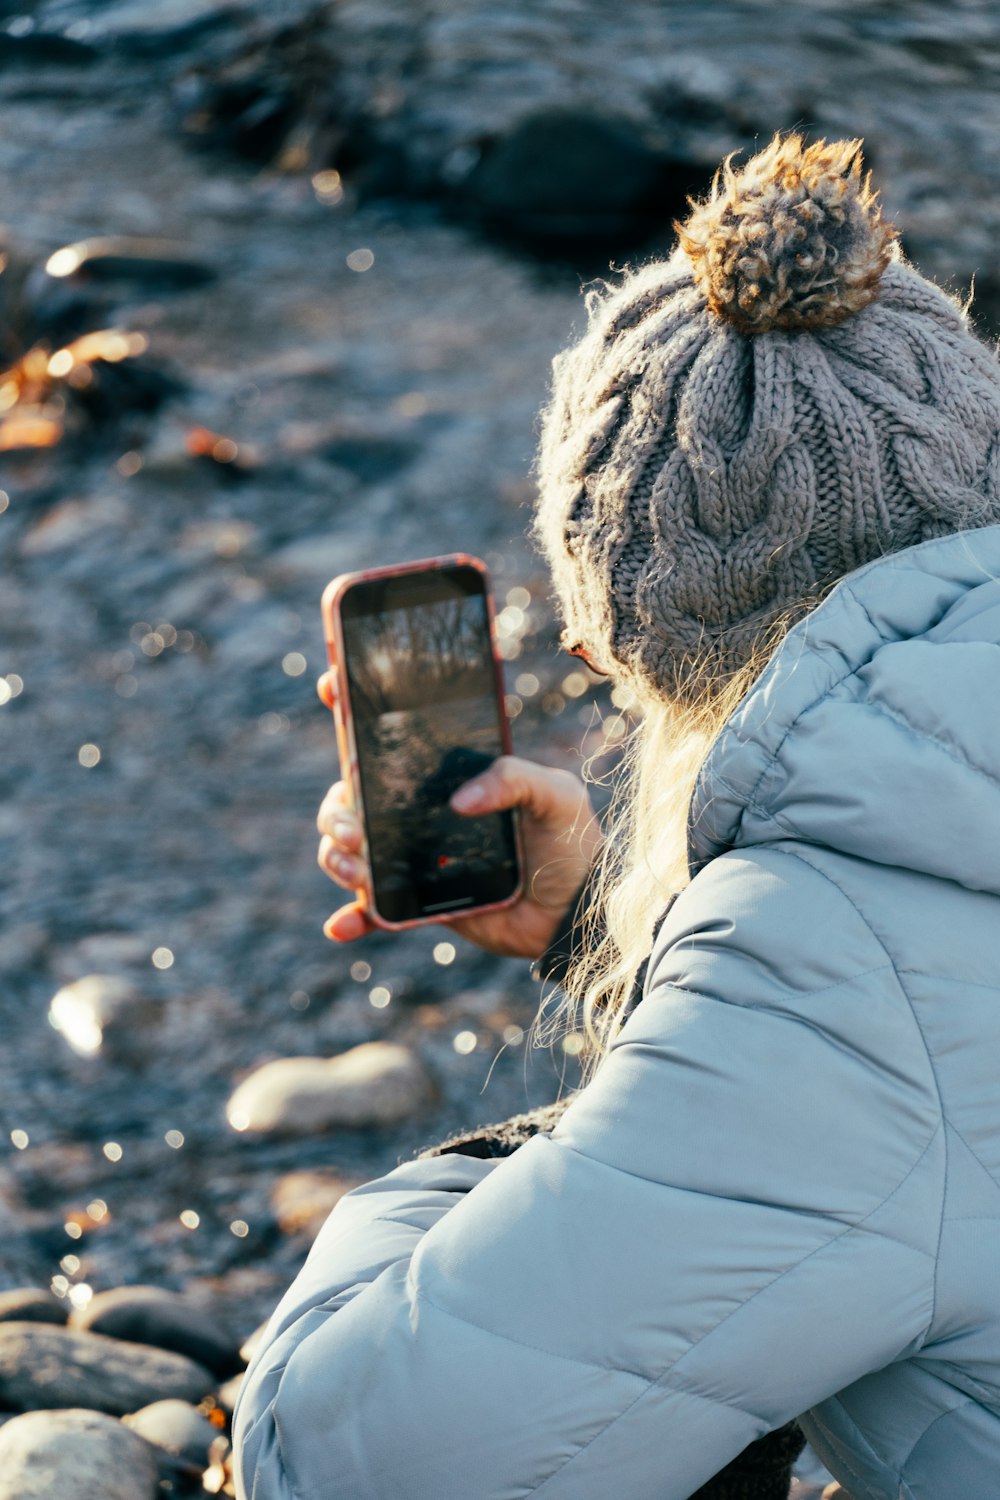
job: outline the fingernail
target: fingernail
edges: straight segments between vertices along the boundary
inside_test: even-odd
[[[332,834],[333,838],[339,842],[344,842],[355,837],[356,831],[354,825],[345,820],[335,820],[332,826],[333,831]]]
[[[357,874],[356,862],[352,858],[341,855],[335,855],[330,862],[334,870],[345,879],[353,880]]]
[[[482,802],[485,797],[484,789],[481,784],[472,782],[462,787],[450,798],[451,805],[455,810],[462,811],[471,810]]]

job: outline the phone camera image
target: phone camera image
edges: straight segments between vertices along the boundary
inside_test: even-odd
[[[378,912],[388,922],[401,922],[503,901],[518,888],[518,860],[513,820],[508,813],[465,818],[451,809],[449,799],[461,785],[486,768],[505,750],[496,665],[492,653],[484,580],[478,569],[458,566],[368,580],[347,590],[341,609],[345,663],[375,903]]]

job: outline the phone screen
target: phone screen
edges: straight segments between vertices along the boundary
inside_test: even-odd
[[[515,829],[510,812],[465,818],[448,807],[450,795],[505,751],[498,676],[491,648],[485,581],[479,569],[461,564],[360,581],[346,590],[341,603],[344,654],[376,909],[386,921],[403,921],[499,902],[515,893],[519,877]]]

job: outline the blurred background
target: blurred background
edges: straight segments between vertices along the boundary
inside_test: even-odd
[[[673,221],[727,153],[763,145],[777,128],[865,138],[867,161],[911,260],[963,299],[984,337],[1000,332],[1000,12],[987,0],[805,0],[785,6],[762,0],[348,0],[319,4],[288,0],[0,0],[0,779],[0,1286],[47,1285],[79,1312],[99,1290],[139,1280],[203,1296],[242,1335],[269,1312],[342,1184],[379,1173],[441,1135],[523,1109],[573,1084],[577,1037],[551,1052],[531,1052],[524,1038],[540,994],[524,963],[490,959],[434,928],[336,949],[321,934],[337,893],[315,867],[314,811],[337,770],[332,726],[313,689],[324,663],[319,596],[334,573],[460,549],[483,555],[493,572],[516,748],[552,763],[610,773],[629,708],[560,651],[545,578],[528,540],[532,454],[552,356],[583,328],[582,286],[613,269],[669,251]],[[271,1059],[326,1059],[371,1042],[381,1045],[320,1076],[313,1063],[259,1074]]]

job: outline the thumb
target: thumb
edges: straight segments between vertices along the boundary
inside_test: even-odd
[[[342,907],[330,916],[324,925],[323,931],[326,937],[337,942],[351,942],[373,931],[373,926],[363,907],[356,902]]]
[[[580,806],[582,787],[570,773],[543,766],[516,756],[501,756],[488,769],[459,788],[450,799],[450,805],[461,814],[476,815],[521,807],[540,822],[553,821],[562,825]]]

